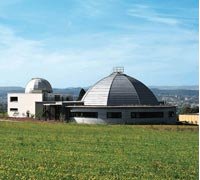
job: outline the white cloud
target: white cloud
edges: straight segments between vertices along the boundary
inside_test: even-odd
[[[178,18],[173,17],[173,18],[168,16],[167,14],[159,13],[153,8],[145,5],[135,5],[128,9],[127,14],[131,16],[141,18],[147,21],[155,22],[170,25],[178,25],[180,22]]]
[[[87,86],[92,84],[102,77],[108,74],[112,70],[113,66],[124,66],[127,74],[134,76],[140,80],[145,82],[150,85],[162,83],[160,79],[170,76],[176,75],[173,79],[174,83],[182,77],[177,77],[177,66],[180,72],[179,75],[188,75],[198,64],[197,60],[198,56],[198,35],[191,31],[184,30],[179,28],[175,28],[170,32],[162,29],[159,33],[152,31],[145,33],[133,32],[129,34],[114,35],[109,33],[104,33],[81,35],[66,40],[66,44],[63,39],[62,47],[58,48],[59,39],[47,39],[39,41],[29,39],[21,37],[13,30],[5,26],[0,26],[0,69],[2,74],[11,81],[6,82],[13,86],[20,79],[23,86],[29,79],[35,76],[40,76],[49,79],[54,87],[81,86]],[[69,42],[74,42],[73,47]],[[4,83],[0,79],[0,84]],[[48,48],[50,44],[52,47]],[[15,73],[14,77],[12,73]],[[172,39],[172,34],[174,35]]]

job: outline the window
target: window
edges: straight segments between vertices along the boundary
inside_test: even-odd
[[[131,112],[131,118],[163,118],[164,117],[164,113],[162,112]]]
[[[122,118],[122,113],[120,112],[107,112],[107,118]]]
[[[169,111],[168,116],[170,117],[174,117],[175,115],[174,111]]]
[[[18,108],[10,108],[10,111],[18,111]]]
[[[55,101],[60,101],[61,99],[60,95],[55,95]]]
[[[18,101],[18,97],[10,97],[10,102],[17,102]]]
[[[137,118],[138,113],[134,112],[131,112],[131,118]]]
[[[82,117],[93,118],[97,118],[98,116],[98,112],[73,112],[69,115],[72,117]]]

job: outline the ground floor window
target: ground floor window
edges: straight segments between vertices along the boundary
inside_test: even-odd
[[[120,112],[107,112],[107,118],[122,118],[122,113]]]
[[[98,118],[98,112],[73,112],[69,115],[72,117],[81,117],[94,118]]]
[[[10,111],[18,111],[18,108],[10,108]]]
[[[164,113],[162,112],[131,112],[131,118],[163,118],[164,117]]]

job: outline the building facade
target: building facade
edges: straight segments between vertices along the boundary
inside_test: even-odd
[[[108,124],[176,124],[176,107],[164,105],[165,104],[159,102],[149,88],[136,79],[125,74],[121,70],[117,69],[113,73],[94,84],[87,92],[81,91],[79,98],[75,101],[69,96],[58,94],[54,94],[50,84],[48,81],[40,78],[34,78],[27,84],[25,93],[17,94],[8,94],[8,115],[11,117],[29,117],[31,116],[42,119],[56,119],[70,121],[74,121],[78,123],[97,124],[107,123]]]
[[[82,99],[83,105],[81,106],[71,106],[65,107],[70,109],[70,118],[78,123],[99,124],[105,123],[112,124],[176,124],[176,107],[172,106],[168,106],[158,102],[156,98],[149,88],[139,81],[125,74],[121,70],[119,71],[117,70],[108,76],[99,81],[90,88],[86,93]]]
[[[7,102],[8,106],[7,108],[8,116],[11,117],[17,117],[21,118],[28,117],[41,118],[39,119],[44,118],[45,111],[44,110],[44,104],[47,103],[53,103],[65,101],[70,101],[72,100],[72,96],[65,94],[54,94],[52,88],[50,84],[47,80],[40,78],[32,78],[27,84],[25,89],[25,93],[8,93],[7,98]]]
[[[43,100],[43,94],[41,93],[9,93],[8,96],[7,100],[8,106],[7,110],[9,118],[10,117],[29,117],[34,116],[34,118],[36,114],[41,112],[42,114],[42,109],[38,109],[36,105],[36,102],[42,102]]]

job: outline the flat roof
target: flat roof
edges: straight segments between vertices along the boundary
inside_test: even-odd
[[[80,104],[79,105],[84,103],[81,101],[49,101],[51,102],[47,101],[46,102],[47,103],[42,104],[47,106],[51,105],[55,105],[53,106],[58,105],[69,104],[73,104],[75,105],[70,105],[73,106],[73,107],[78,105],[75,104]],[[46,101],[42,101],[44,102]],[[67,107],[69,107],[68,105]]]

